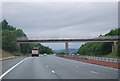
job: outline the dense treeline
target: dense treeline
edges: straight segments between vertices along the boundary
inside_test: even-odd
[[[67,53],[63,52],[60,52],[55,54],[59,55],[65,55]]]
[[[6,51],[14,54],[15,51],[15,53],[19,51],[18,47],[19,48],[17,41],[17,37],[26,37],[26,35],[21,29],[17,29],[14,27],[8,24],[9,23],[5,20],[4,20],[0,23],[2,27],[2,49]],[[28,44],[24,44],[24,45],[25,46],[21,45],[21,48],[26,48],[24,47],[28,46]],[[23,54],[27,53],[28,50],[24,50],[26,51],[22,51]]]
[[[99,56],[106,55],[112,52],[112,42],[106,42],[108,43],[104,42],[91,42],[87,43],[83,45],[79,48],[78,53],[82,55],[88,55]],[[112,30],[110,32],[104,35],[100,35],[100,36],[104,36],[102,37],[107,36],[113,36],[120,35],[120,28]],[[119,54],[120,50],[119,47],[120,49],[120,42],[118,42],[118,51],[117,55],[120,56]]]
[[[51,48],[44,46],[40,44],[39,45],[39,53],[41,54],[45,54],[45,53],[49,54],[53,54],[54,53]]]
[[[19,54],[19,46],[17,42],[17,37],[27,37],[27,36],[21,29],[17,29],[14,27],[8,24],[9,23],[5,20],[4,19],[1,23],[0,21],[0,28],[2,28],[2,30],[0,30],[1,33],[2,31],[2,49],[15,55],[18,54]],[[23,55],[24,54],[30,53],[32,48],[37,46],[39,45],[37,44],[20,44],[20,51]],[[46,47],[42,46],[40,43],[39,46],[41,45],[41,49],[40,51],[44,52],[47,51],[47,53],[52,53],[52,49],[48,48],[50,47]]]

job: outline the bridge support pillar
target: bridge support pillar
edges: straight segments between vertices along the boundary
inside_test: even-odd
[[[66,51],[66,55],[68,55],[68,42],[66,42],[65,45]]]
[[[117,41],[114,41],[112,45],[112,52],[117,52],[118,50],[118,48]]]

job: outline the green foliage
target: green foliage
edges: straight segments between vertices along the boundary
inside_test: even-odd
[[[102,56],[104,57],[109,58],[118,58],[118,53],[114,52],[107,55]]]
[[[42,54],[46,53],[49,54],[53,54],[54,53],[51,48],[44,46],[40,44],[39,45],[39,53]]]
[[[17,47],[18,49],[17,44],[16,34],[15,36],[14,32],[7,30],[3,30],[2,33],[2,49],[7,51],[10,52],[18,51]]]
[[[83,45],[79,48],[78,53],[82,55],[87,55],[85,54],[90,55],[92,55],[99,56],[107,54],[111,52],[112,50],[112,43],[106,43],[102,42],[104,43],[98,42],[94,42],[96,43],[90,42],[88,43],[87,43]]]
[[[96,42],[92,43],[94,42],[91,42],[87,43],[81,46],[78,51],[77,53],[79,53],[81,55],[87,55],[98,56],[102,56],[110,54],[112,51],[112,42]],[[114,30],[112,30],[108,33],[104,35],[99,35],[102,36],[115,36],[113,35],[117,36],[115,35],[120,35],[120,28]],[[117,56],[120,56],[120,53],[119,55],[120,51],[120,41],[118,41],[118,51]]]
[[[20,52],[24,54],[24,55],[30,53],[30,44],[20,44]]]
[[[5,20],[3,20],[0,24],[1,27],[2,25],[2,32],[1,30],[2,34],[2,49],[6,51],[11,52],[14,56],[15,54],[13,53],[17,53],[19,49],[18,50],[19,47],[17,41],[17,37],[26,37],[26,36],[22,30],[21,29],[17,29],[14,27],[9,25],[7,21]],[[24,54],[28,52],[29,44],[25,44],[23,45],[22,43],[21,48],[25,48],[20,50],[22,51],[21,52]]]
[[[59,53],[56,54],[58,55],[65,55],[67,53],[63,52],[59,52]]]
[[[2,26],[2,30],[16,30],[16,28],[12,26],[10,26],[6,20],[4,20],[1,22]]]
[[[21,56],[22,54],[18,52],[12,52],[12,55],[17,56]]]
[[[13,31],[17,36],[18,37],[27,37],[25,33],[20,29],[16,29],[18,30]]]
[[[104,35],[106,36],[109,36],[120,35],[120,28],[112,30],[108,33]]]

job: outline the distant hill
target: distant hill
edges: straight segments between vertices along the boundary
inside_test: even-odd
[[[78,51],[78,49],[71,48],[69,49],[68,50],[69,53],[74,53]],[[63,52],[66,52],[66,49],[61,49],[59,50],[52,50],[57,53]]]

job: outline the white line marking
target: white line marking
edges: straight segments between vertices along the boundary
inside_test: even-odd
[[[110,69],[115,70],[119,70],[115,68],[104,66],[103,66],[92,64],[93,65],[99,67],[107,68]]]
[[[54,69],[53,71],[52,69],[52,73],[55,73]]]
[[[99,74],[98,72],[91,71],[92,73]]]
[[[4,73],[0,76],[0,80],[11,71],[20,64],[27,59],[29,58],[26,58],[24,59],[15,65]]]
[[[114,70],[119,70],[116,68],[108,67],[104,66],[100,66],[100,65],[93,64],[82,62],[77,61],[73,60],[73,61],[77,63],[84,64],[91,65],[99,67],[106,68]],[[65,60],[70,61],[72,60],[62,58]],[[59,58],[60,58],[60,57],[59,56]]]

